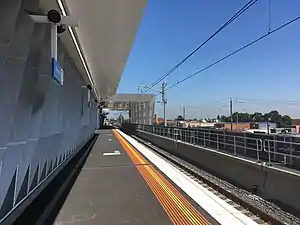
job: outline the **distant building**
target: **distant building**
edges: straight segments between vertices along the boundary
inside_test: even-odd
[[[232,122],[232,130],[235,131],[244,131],[253,129],[260,130],[267,130],[267,123],[263,122],[254,123],[252,122],[242,122],[238,123],[234,122],[233,124]],[[216,123],[215,128],[220,129],[231,130],[231,123]],[[277,128],[276,123],[269,123],[269,129],[273,128]]]
[[[232,130],[237,131],[243,131],[245,130],[257,128],[253,123],[247,123],[241,122],[243,123],[232,123]],[[231,123],[216,123],[215,128],[220,129],[231,130]]]
[[[200,127],[213,128],[214,128],[216,123],[214,122],[201,122]]]
[[[292,119],[292,125],[300,125],[300,119]]]
[[[157,115],[155,115],[154,118],[154,124],[156,125],[160,125],[164,124],[164,118],[157,117]],[[171,120],[167,120],[167,125],[170,126],[175,126],[177,121]]]
[[[204,127],[202,128],[206,127],[210,127],[212,128],[214,127],[216,123],[214,123],[199,121],[192,120],[186,121],[186,120],[184,121],[177,121],[177,125],[180,127],[187,128],[191,128]]]
[[[300,133],[300,119],[292,119],[292,125],[295,127],[296,133]]]
[[[267,131],[267,123],[265,122],[259,122],[258,125],[259,123],[259,127],[257,128],[262,129],[266,129]],[[277,128],[277,124],[275,123],[273,123],[269,122],[268,125],[269,125],[269,129],[273,128]]]

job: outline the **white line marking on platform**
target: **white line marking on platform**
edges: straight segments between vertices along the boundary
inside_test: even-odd
[[[26,141],[21,141],[19,142],[12,142],[5,144],[8,146],[12,146],[21,145],[25,145],[26,143]]]
[[[210,191],[205,188],[200,184],[181,172],[175,167],[156,154],[148,148],[143,145],[131,137],[119,130],[117,130],[120,134],[161,171],[179,187],[187,194],[200,206],[216,220],[222,225],[259,225],[257,223],[247,216],[230,205]]]
[[[27,141],[38,141],[38,138],[30,138],[32,139],[28,139]]]
[[[120,155],[121,154],[120,151],[116,150],[117,151],[111,152],[103,153],[104,156],[109,156]]]

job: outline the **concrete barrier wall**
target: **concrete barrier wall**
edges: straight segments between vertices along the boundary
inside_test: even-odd
[[[137,132],[137,136],[169,152],[182,157],[197,165],[201,168],[233,183],[238,186],[242,187],[249,190],[252,189],[253,185],[257,185],[259,189],[259,195],[267,199],[283,204],[300,212],[299,190],[300,184],[300,177],[299,175],[288,172],[272,167],[268,167],[259,163],[243,159],[224,153],[181,142],[177,142],[171,139],[141,131]]]
[[[137,131],[137,126],[139,125],[135,124],[127,123],[122,123],[120,127],[121,130],[125,133],[129,135],[135,135]]]
[[[229,131],[206,128],[179,128],[179,132],[178,139],[188,142],[192,142],[191,140],[193,135],[196,144],[210,148],[217,149],[217,138],[219,143],[219,149],[225,152],[232,153],[234,152],[233,144],[235,137],[237,145],[235,150],[238,155],[247,157],[257,159],[257,154],[256,149],[258,148],[262,150],[264,146],[266,151],[260,151],[259,156],[259,160],[269,161],[269,155],[268,151],[270,148],[270,157],[272,162],[281,163],[285,161],[285,166],[294,169],[300,169],[300,157],[300,146],[300,138],[287,135],[280,135],[251,133],[243,132]],[[147,125],[142,125],[142,130],[150,132],[154,129],[165,134],[161,136],[166,136],[170,137],[173,136],[174,127],[153,126]],[[290,154],[294,156],[293,159],[288,155],[285,159],[280,153]],[[204,143],[204,137],[209,140]]]

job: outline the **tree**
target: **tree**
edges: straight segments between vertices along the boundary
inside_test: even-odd
[[[217,115],[217,120],[220,121],[221,119],[220,115]]]
[[[233,113],[233,122],[237,122],[237,117],[239,122],[267,122],[267,121],[275,123],[279,126],[277,127],[282,127],[287,126],[292,124],[292,119],[287,115],[280,115],[280,113],[276,110],[272,110],[272,111],[265,113],[264,114],[260,112],[254,112],[253,114],[245,113],[239,113],[237,112]],[[231,122],[231,117],[222,115],[223,116],[218,116],[219,120],[223,122]]]
[[[250,122],[251,121],[251,117],[249,113],[238,113],[238,121],[241,122]]]
[[[222,116],[221,117],[221,121],[224,122],[230,122],[230,117]]]
[[[282,116],[281,120],[278,125],[282,127],[289,126],[287,125],[292,125],[292,121],[291,117],[287,116],[289,115],[286,115]]]
[[[269,112],[264,114],[264,116],[263,116],[265,121],[269,120],[267,121],[277,123],[282,119],[280,118],[282,117],[277,110],[273,110]]]
[[[253,118],[250,118],[254,121],[252,122],[265,122],[265,119],[262,113],[258,112],[256,112],[252,114],[249,115]]]

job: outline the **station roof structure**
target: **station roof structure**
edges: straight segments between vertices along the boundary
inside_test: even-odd
[[[147,0],[128,0],[124,1],[116,0],[90,0],[86,1],[78,0],[40,0],[40,8],[46,12],[51,9],[57,9],[63,15],[70,15],[78,19],[79,26],[75,28],[68,28],[66,32],[60,37],[60,39],[74,62],[76,66],[83,76],[86,83],[92,85],[97,97],[106,99],[116,93],[118,85],[128,57],[146,5]]]

